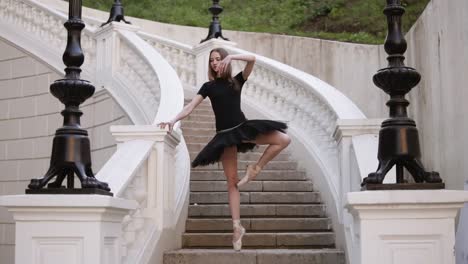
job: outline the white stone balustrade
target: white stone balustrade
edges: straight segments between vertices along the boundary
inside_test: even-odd
[[[196,80],[196,57],[193,51],[191,46],[186,45],[167,39],[158,36],[147,34],[148,33],[139,32],[138,35],[147,42],[159,52],[171,65],[176,71],[180,79],[185,86],[190,89],[194,89],[197,85]]]
[[[115,196],[137,201],[138,207],[124,218],[123,229],[123,256],[122,263],[144,263],[151,259],[162,261],[162,255],[152,254],[156,248],[158,253],[165,249],[173,249],[179,246],[175,240],[171,239],[162,240],[161,237],[171,237],[171,235],[180,235],[184,231],[176,226],[181,221],[185,221],[184,215],[188,205],[188,200],[189,172],[184,164],[189,164],[188,151],[180,143],[180,132],[174,132],[170,134],[165,130],[161,130],[156,126],[118,126],[110,128],[118,143],[118,149],[112,158],[108,161],[97,175],[98,179],[108,182],[111,189],[115,192]],[[177,188],[175,183],[177,178]]]

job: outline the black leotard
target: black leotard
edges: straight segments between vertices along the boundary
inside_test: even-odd
[[[225,79],[217,78],[213,81],[207,82],[202,86],[198,92],[204,98],[209,97],[210,99],[215,116],[216,124],[216,130],[218,131],[234,127],[247,120],[241,109],[241,95],[242,87],[246,80],[245,81],[241,72],[234,77],[238,87],[234,88],[234,84]]]

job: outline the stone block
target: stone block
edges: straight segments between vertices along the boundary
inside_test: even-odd
[[[60,115],[60,112],[64,109],[64,105],[60,103],[60,101],[49,93],[45,94],[42,94],[34,97],[36,101],[37,113],[37,115],[45,115],[56,114]]]
[[[25,54],[16,48],[6,42],[0,41],[0,60],[10,60],[26,56],[26,54]]]
[[[329,219],[325,218],[253,218],[250,222],[250,229],[256,231],[263,231],[286,230],[290,231],[319,230],[330,230],[331,226],[330,225]]]
[[[0,120],[4,120],[9,118],[9,100],[0,100]]]
[[[16,139],[19,138],[20,132],[20,122],[17,118],[13,120],[0,120],[0,131],[2,131],[2,133],[0,133],[0,140],[12,139]]]
[[[38,159],[45,158],[49,158],[51,157],[53,142],[53,137],[51,136],[49,137],[45,137],[35,138],[34,141],[34,148],[33,157]]]
[[[213,216],[220,217],[222,216],[227,217],[231,215],[229,207],[227,204],[215,204],[205,205],[202,204],[198,205],[189,205],[189,216],[201,216],[208,217]],[[276,210],[276,205],[259,204],[255,205],[247,204],[241,204],[240,209],[241,216],[245,217],[250,216],[274,216],[276,213],[275,208]]]
[[[29,96],[38,94],[37,90],[38,86],[38,76],[29,76],[31,77],[27,77],[21,78],[21,84],[22,96]]]
[[[83,113],[83,114],[81,117],[81,124],[82,128],[87,129],[88,129],[94,126],[94,104],[90,104],[92,105],[88,105],[80,107],[80,108]]]
[[[48,130],[47,134],[50,135],[55,135],[56,130],[61,127],[63,126],[63,118],[60,114],[56,113],[57,114],[53,114],[47,115],[47,122]]]
[[[4,233],[4,244],[9,245],[14,245],[15,243],[15,224],[13,223],[9,224],[3,224],[5,232]]]
[[[190,195],[190,203],[192,204],[197,203],[197,204],[201,203],[208,204],[215,204],[228,203],[228,196],[227,192],[213,192],[209,193],[199,192],[191,192]],[[243,203],[249,203],[249,193],[241,192],[240,195],[240,202]]]
[[[227,191],[227,183],[224,179],[224,181],[191,181],[190,184],[190,190],[196,192],[204,192],[223,191]],[[241,187],[240,191],[262,191],[262,183],[258,181],[253,181]]]
[[[281,247],[302,246],[311,246],[318,247],[316,246],[329,247],[333,247],[335,242],[334,241],[334,237],[333,233],[329,232],[322,232],[318,233],[278,233],[276,237],[277,246]]]
[[[16,98],[21,96],[21,79],[11,79],[1,80],[1,77],[0,80],[0,99],[7,99]],[[2,72],[1,68],[0,70],[0,74]]]
[[[263,191],[267,191],[271,192],[276,191],[298,191],[302,192],[313,191],[313,186],[312,182],[308,181],[263,181]]]
[[[109,98],[102,100],[96,102],[94,106],[94,126],[98,126],[109,122],[113,120],[113,113],[112,111],[113,101]]]
[[[35,60],[29,57],[22,57],[24,58],[20,58],[13,60],[12,61],[12,78],[17,78],[29,76],[32,76],[36,74],[36,65]]]
[[[279,216],[325,216],[326,211],[324,205],[320,204],[300,205],[302,204],[288,205],[282,205],[278,204],[280,205],[276,205],[276,214]]]
[[[306,249],[308,250],[300,249],[280,249],[276,250],[257,250],[257,260],[256,264],[287,264],[291,263],[304,264],[345,264],[345,257],[343,252],[338,250],[330,249]]]
[[[33,117],[20,119],[21,135],[22,138],[27,138],[36,137],[47,136],[48,134],[48,120],[47,116],[35,116]]]
[[[49,77],[51,75],[47,74],[42,74],[44,75],[38,75],[29,77],[21,78],[22,96],[25,96],[40,95],[49,93],[50,84],[51,84]]]
[[[6,155],[7,159],[26,159],[33,158],[34,148],[34,139],[22,139],[18,140],[12,140],[7,142],[7,150]]]
[[[116,145],[116,142],[114,138],[110,132],[110,128],[112,125],[116,125],[116,123],[114,120],[113,122],[107,123],[99,126],[98,128],[101,145],[104,149],[105,148]]]
[[[164,253],[163,262],[165,264],[230,264],[256,264],[256,256],[253,252],[243,250],[239,252],[236,252],[232,250],[211,250],[207,249],[203,250],[185,249],[174,251]]]
[[[0,210],[0,225],[3,226],[3,224],[15,223],[14,222],[13,216],[5,207],[1,207]],[[2,232],[4,232],[3,230]],[[2,237],[1,235],[0,237]]]
[[[45,75],[51,72],[53,72],[53,70],[46,65],[41,63],[42,62],[36,61],[35,64],[35,73],[38,75]],[[56,80],[55,78],[54,80]]]
[[[19,161],[13,160],[2,160],[4,161],[0,161],[0,169],[1,173],[0,177],[0,181],[15,181],[18,179],[19,173]]]
[[[8,60],[4,61],[0,61],[0,80],[7,80],[11,78],[12,78],[12,62],[11,60]]]
[[[6,142],[4,141],[0,141],[0,160],[5,160],[6,158]]]
[[[15,247],[12,245],[0,245],[0,253],[2,264],[15,264]]]
[[[18,181],[14,182],[3,182],[2,185],[2,194],[0,195],[12,195],[25,194],[25,188],[26,190],[28,183],[29,185],[29,181]]]
[[[216,219],[193,219],[188,218],[186,224],[186,231],[227,231],[231,232],[233,229],[232,219],[228,218]],[[247,229],[251,228],[250,227],[250,219],[245,219],[241,219],[242,226]]]
[[[250,195],[250,203],[319,203],[320,201],[319,194],[315,192],[251,192]]]
[[[232,233],[184,233],[183,236],[183,246],[186,247],[232,247]],[[274,233],[247,233],[243,238],[243,247],[253,247],[257,246],[270,247],[275,246],[275,242],[276,242]]]
[[[10,118],[16,118],[31,117],[36,115],[36,101],[34,97],[25,97],[23,98],[11,99],[10,102]]]
[[[50,158],[48,157],[49,158],[38,159],[24,160],[18,161],[19,165],[19,173],[18,180],[23,181],[28,181],[34,178],[42,178],[48,170],[50,162]],[[50,151],[49,154],[50,156]]]

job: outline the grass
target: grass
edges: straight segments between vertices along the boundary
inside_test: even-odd
[[[223,29],[257,32],[262,32],[328,39],[342,41],[372,44],[383,44],[386,34],[386,18],[382,13],[386,0],[250,0],[224,0],[219,3],[224,9],[220,16]],[[211,15],[207,9],[213,4],[211,0],[122,0],[126,15],[167,23],[201,27],[208,27],[211,21]],[[406,13],[403,18],[403,29],[405,33],[417,19],[430,0],[401,0],[402,4],[406,9]],[[107,11],[112,7],[113,0],[82,0],[85,6]]]

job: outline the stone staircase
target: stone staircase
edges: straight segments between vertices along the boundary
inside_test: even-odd
[[[246,264],[304,263],[313,264],[340,264],[345,263],[343,252],[334,248],[334,236],[329,218],[325,215],[324,205],[320,203],[320,194],[314,191],[312,182],[308,180],[304,172],[297,169],[297,162],[290,160],[288,153],[282,153],[265,167],[256,179],[241,188],[241,221],[247,232],[243,239],[243,249],[239,252],[232,250],[232,223],[228,203],[226,183],[221,163],[193,169],[191,173],[189,213],[183,238],[183,249],[165,252],[164,257],[164,264],[215,264],[241,263]],[[182,128],[192,160],[215,133],[214,118],[210,105],[205,100],[182,124]],[[243,177],[246,165],[256,161],[266,147],[262,146],[252,152],[238,155],[239,178]]]

